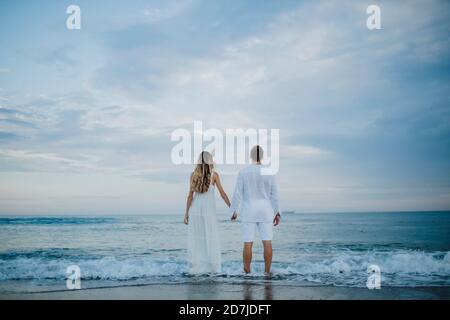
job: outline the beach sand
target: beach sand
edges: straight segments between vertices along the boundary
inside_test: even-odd
[[[268,300],[276,299],[299,300],[325,300],[334,299],[338,300],[349,299],[353,300],[368,299],[450,299],[450,287],[425,287],[417,288],[395,287],[385,287],[378,290],[371,290],[364,288],[357,288],[322,286],[296,286],[261,284],[229,284],[211,283],[201,284],[159,284],[86,289],[49,291],[44,292],[0,294],[0,299],[48,299],[52,300],[93,299],[105,300],[110,299],[133,299],[140,300],[144,299],[157,300]]]

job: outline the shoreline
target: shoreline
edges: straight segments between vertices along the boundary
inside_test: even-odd
[[[423,300],[450,300],[450,287],[383,287],[379,289],[370,290],[366,288],[338,287],[328,286],[300,286],[245,283],[241,284],[201,283],[194,284],[154,284],[83,289],[77,290],[60,290],[17,293],[0,293],[0,300],[125,300],[246,300]]]

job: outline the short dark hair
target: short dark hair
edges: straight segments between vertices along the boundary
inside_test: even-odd
[[[258,144],[251,149],[250,155],[251,159],[255,161],[260,162],[263,157],[264,152],[262,148]]]

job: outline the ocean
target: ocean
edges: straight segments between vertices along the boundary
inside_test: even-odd
[[[75,264],[81,269],[81,288],[138,285],[160,283],[221,282],[229,283],[250,282],[264,282],[262,248],[259,240],[254,244],[253,271],[251,275],[243,275],[241,259],[241,226],[239,222],[231,223],[226,216],[218,215],[222,250],[222,274],[194,276],[187,274],[186,253],[187,227],[182,223],[183,215],[150,215],[132,216],[0,216],[0,293],[61,290],[66,288],[66,268]],[[273,245],[274,251],[272,284],[365,287],[368,275],[366,270],[370,264],[379,266],[381,273],[381,286],[392,287],[450,286],[450,212],[386,212],[382,213],[296,213],[284,214],[281,224],[275,228]]]

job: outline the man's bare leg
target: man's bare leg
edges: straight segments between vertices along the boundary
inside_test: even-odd
[[[250,273],[251,269],[250,268],[252,257],[252,248],[253,242],[244,242],[243,254],[244,272],[246,273]]]
[[[267,275],[271,275],[270,274],[272,259],[272,241],[270,240],[263,240],[264,254],[265,268],[265,272]]]

